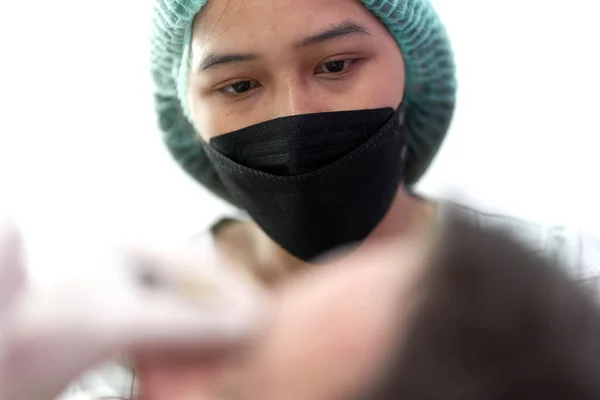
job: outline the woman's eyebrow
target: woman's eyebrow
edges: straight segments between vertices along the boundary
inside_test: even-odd
[[[328,41],[345,37],[357,35],[363,36],[370,35],[369,31],[361,24],[351,19],[347,19],[340,22],[336,23],[325,29],[317,33],[304,38],[298,41],[293,46],[297,48],[319,44]],[[261,58],[261,55],[257,53],[249,53],[233,52],[231,53],[210,53],[202,60],[197,69],[197,73],[216,67],[228,64],[250,61],[254,61]]]
[[[370,35],[369,31],[361,24],[351,19],[346,19],[346,20],[336,23],[322,31],[298,41],[295,45],[295,47],[303,47],[323,43],[323,42],[344,37],[358,35],[362,36],[366,35]]]
[[[209,53],[202,61],[197,69],[197,72],[202,72],[211,68],[228,64],[240,62],[251,61],[261,58],[260,54],[252,53]]]

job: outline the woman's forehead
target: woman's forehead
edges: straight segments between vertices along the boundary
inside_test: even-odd
[[[304,38],[318,33],[332,26],[350,22],[370,30],[375,26],[381,30],[385,29],[369,11],[357,0],[214,0],[210,0],[194,21],[194,46],[216,48],[237,46],[235,48],[288,45],[297,45]]]

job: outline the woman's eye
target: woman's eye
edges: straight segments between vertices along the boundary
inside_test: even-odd
[[[338,60],[336,61],[330,61],[319,65],[316,71],[317,74],[335,74],[343,72],[355,61],[353,60]]]
[[[244,81],[240,81],[224,87],[220,89],[223,92],[229,94],[242,94],[247,92],[253,89],[257,86],[257,81],[246,80]]]

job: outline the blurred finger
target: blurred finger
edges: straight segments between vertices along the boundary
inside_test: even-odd
[[[5,313],[14,296],[21,290],[25,282],[26,276],[26,272],[23,264],[21,238],[17,228],[13,222],[7,218],[0,216],[0,316]]]
[[[265,293],[250,280],[219,264],[211,250],[201,246],[196,247],[191,243],[181,247],[171,249],[139,248],[130,247],[127,251],[127,259],[138,285],[137,303],[132,304],[129,316],[121,340],[131,346],[151,346],[160,345],[209,347],[213,346],[228,345],[246,340],[257,333],[268,317],[268,300]]]

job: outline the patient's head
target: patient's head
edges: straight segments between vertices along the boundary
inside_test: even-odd
[[[495,399],[599,399],[600,394],[600,315],[596,300],[570,280],[559,266],[523,248],[506,235],[496,232],[482,232],[457,219],[450,225],[433,261],[421,281],[420,301],[416,311],[411,317],[403,338],[397,342],[392,357],[388,359],[384,378],[361,400],[416,399],[422,400]]]
[[[356,256],[340,265],[307,272],[303,277],[294,280],[277,294],[277,314],[264,335],[230,369],[234,374],[205,386],[206,399],[235,400],[288,400],[497,399],[600,399],[600,318],[594,300],[572,283],[555,265],[527,251],[503,234],[481,231],[460,220],[453,220],[436,243],[405,244],[402,248],[385,246]]]

